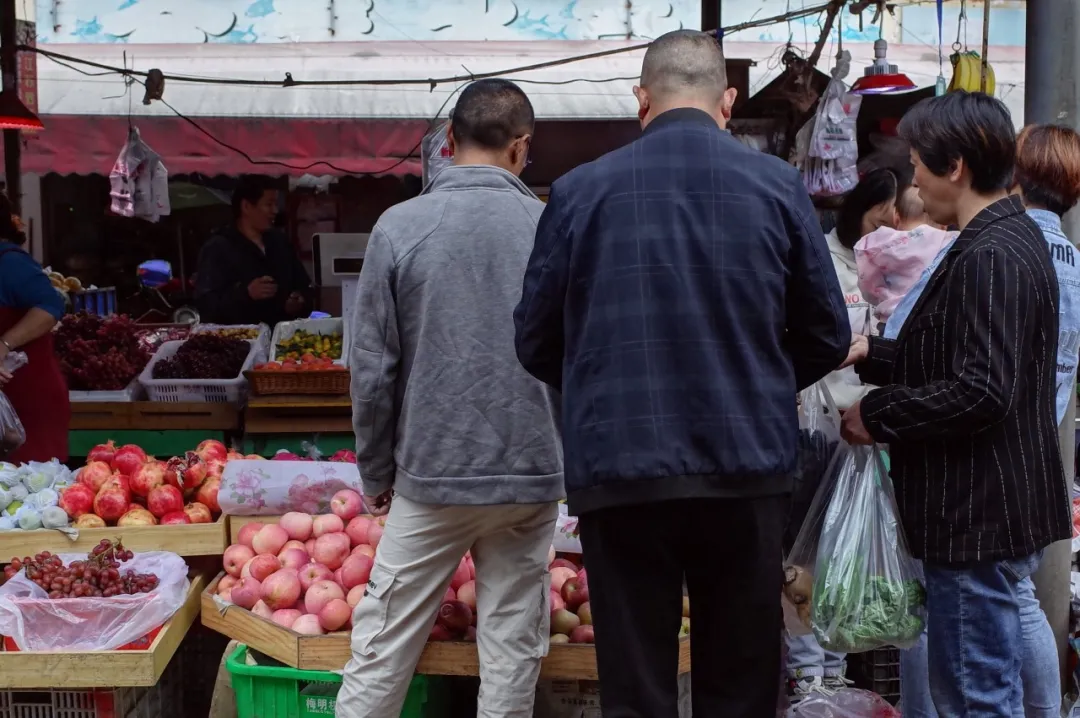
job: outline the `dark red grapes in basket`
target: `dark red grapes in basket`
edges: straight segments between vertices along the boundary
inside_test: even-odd
[[[233,379],[239,376],[252,344],[246,340],[222,337],[214,334],[207,333],[191,336],[171,357],[157,361],[154,365],[152,374],[154,379]]]
[[[13,558],[4,571],[5,581],[24,571],[27,577],[47,593],[50,599],[93,597],[109,597],[152,592],[158,585],[158,578],[151,574],[140,574],[131,569],[121,570],[121,563],[133,559],[133,553],[124,547],[118,538],[115,542],[104,539],[89,553],[87,560],[73,562],[65,567],[60,558],[46,551],[37,554],[33,557]]]

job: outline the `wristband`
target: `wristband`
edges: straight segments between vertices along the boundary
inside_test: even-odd
[[[1,338],[0,339],[0,344],[2,344],[9,352],[13,352],[14,348],[5,340]]]

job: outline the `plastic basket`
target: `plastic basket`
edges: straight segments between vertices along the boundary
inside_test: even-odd
[[[255,340],[259,346],[259,352],[255,358],[255,362],[260,362],[265,361],[269,354],[271,346],[271,332],[270,327],[266,324],[249,324],[227,325],[205,323],[201,323],[193,326],[191,330],[191,334],[207,333],[214,332],[225,329],[258,329],[258,334]]]
[[[342,676],[328,672],[302,670],[286,667],[247,665],[247,646],[241,645],[225,660],[236,698],[238,718],[332,718],[335,714],[336,696],[342,681]],[[428,678],[424,676],[413,676],[400,718],[425,718],[425,707],[428,701]]]
[[[284,340],[290,338],[299,330],[320,334],[339,333],[342,337],[342,355],[340,359],[334,360],[334,363],[344,366],[348,366],[349,331],[342,318],[338,317],[310,319],[303,319],[281,322],[275,326],[271,340],[269,359],[275,359],[275,355],[278,344]]]
[[[900,653],[896,647],[887,647],[863,653],[847,655],[848,675],[855,682],[856,686],[876,693],[895,706],[900,698]]]
[[[106,288],[86,289],[70,293],[72,305],[74,313],[82,312],[102,316],[115,314],[117,306],[117,291],[115,287],[104,287]]]
[[[184,341],[170,341],[162,344],[140,375],[139,381],[146,390],[150,401],[174,403],[242,403],[246,395],[248,383],[242,373],[252,368],[258,348],[258,342],[249,342],[250,349],[237,378],[231,379],[153,379],[153,368],[158,361],[170,357],[176,353]]]
[[[69,402],[107,402],[111,403],[124,402],[132,402],[137,401],[143,390],[137,374],[123,390],[97,391],[69,390]]]

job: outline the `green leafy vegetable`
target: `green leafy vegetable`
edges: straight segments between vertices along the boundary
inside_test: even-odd
[[[867,576],[859,559],[852,558],[822,565],[813,595],[812,620],[814,631],[820,645],[827,650],[848,653],[864,652],[886,645],[911,643],[920,635],[924,628],[925,590],[918,580],[897,581],[881,576]]]

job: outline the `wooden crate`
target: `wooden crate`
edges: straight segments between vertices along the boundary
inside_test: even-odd
[[[57,553],[84,553],[89,551],[103,539],[122,539],[124,546],[134,552],[167,551],[183,556],[221,556],[228,545],[227,540],[227,519],[222,515],[216,522],[207,524],[193,524],[158,526],[122,527],[110,527],[79,530],[77,539],[73,540],[59,530],[43,529],[28,531],[0,531],[0,563],[6,563],[13,557],[31,556],[42,551]]]
[[[245,432],[249,434],[352,433],[352,403],[348,394],[339,397],[333,396],[273,395],[269,396],[250,396],[244,414]]]
[[[200,612],[200,597],[207,585],[207,575],[197,574],[192,577],[187,598],[181,607],[165,625],[146,651],[36,651],[0,652],[0,681],[5,689],[62,689],[149,686],[155,685],[161,677],[180,644]]]
[[[232,605],[220,605],[215,599],[217,583],[225,573],[221,573],[203,592],[201,621],[204,625],[290,666],[304,670],[341,671],[351,657],[350,634],[344,631],[322,636],[301,635]],[[427,675],[477,676],[480,669],[476,643],[454,641],[428,643],[417,665],[416,673]],[[595,649],[592,645],[559,644],[550,646],[549,654],[542,663],[540,678],[550,680],[598,680]],[[680,640],[679,674],[690,671],[690,647],[689,636]]]
[[[76,402],[72,404],[72,413],[69,430],[134,430],[157,431],[181,430],[236,431],[240,425],[240,412],[239,407],[229,404],[138,402]]]

